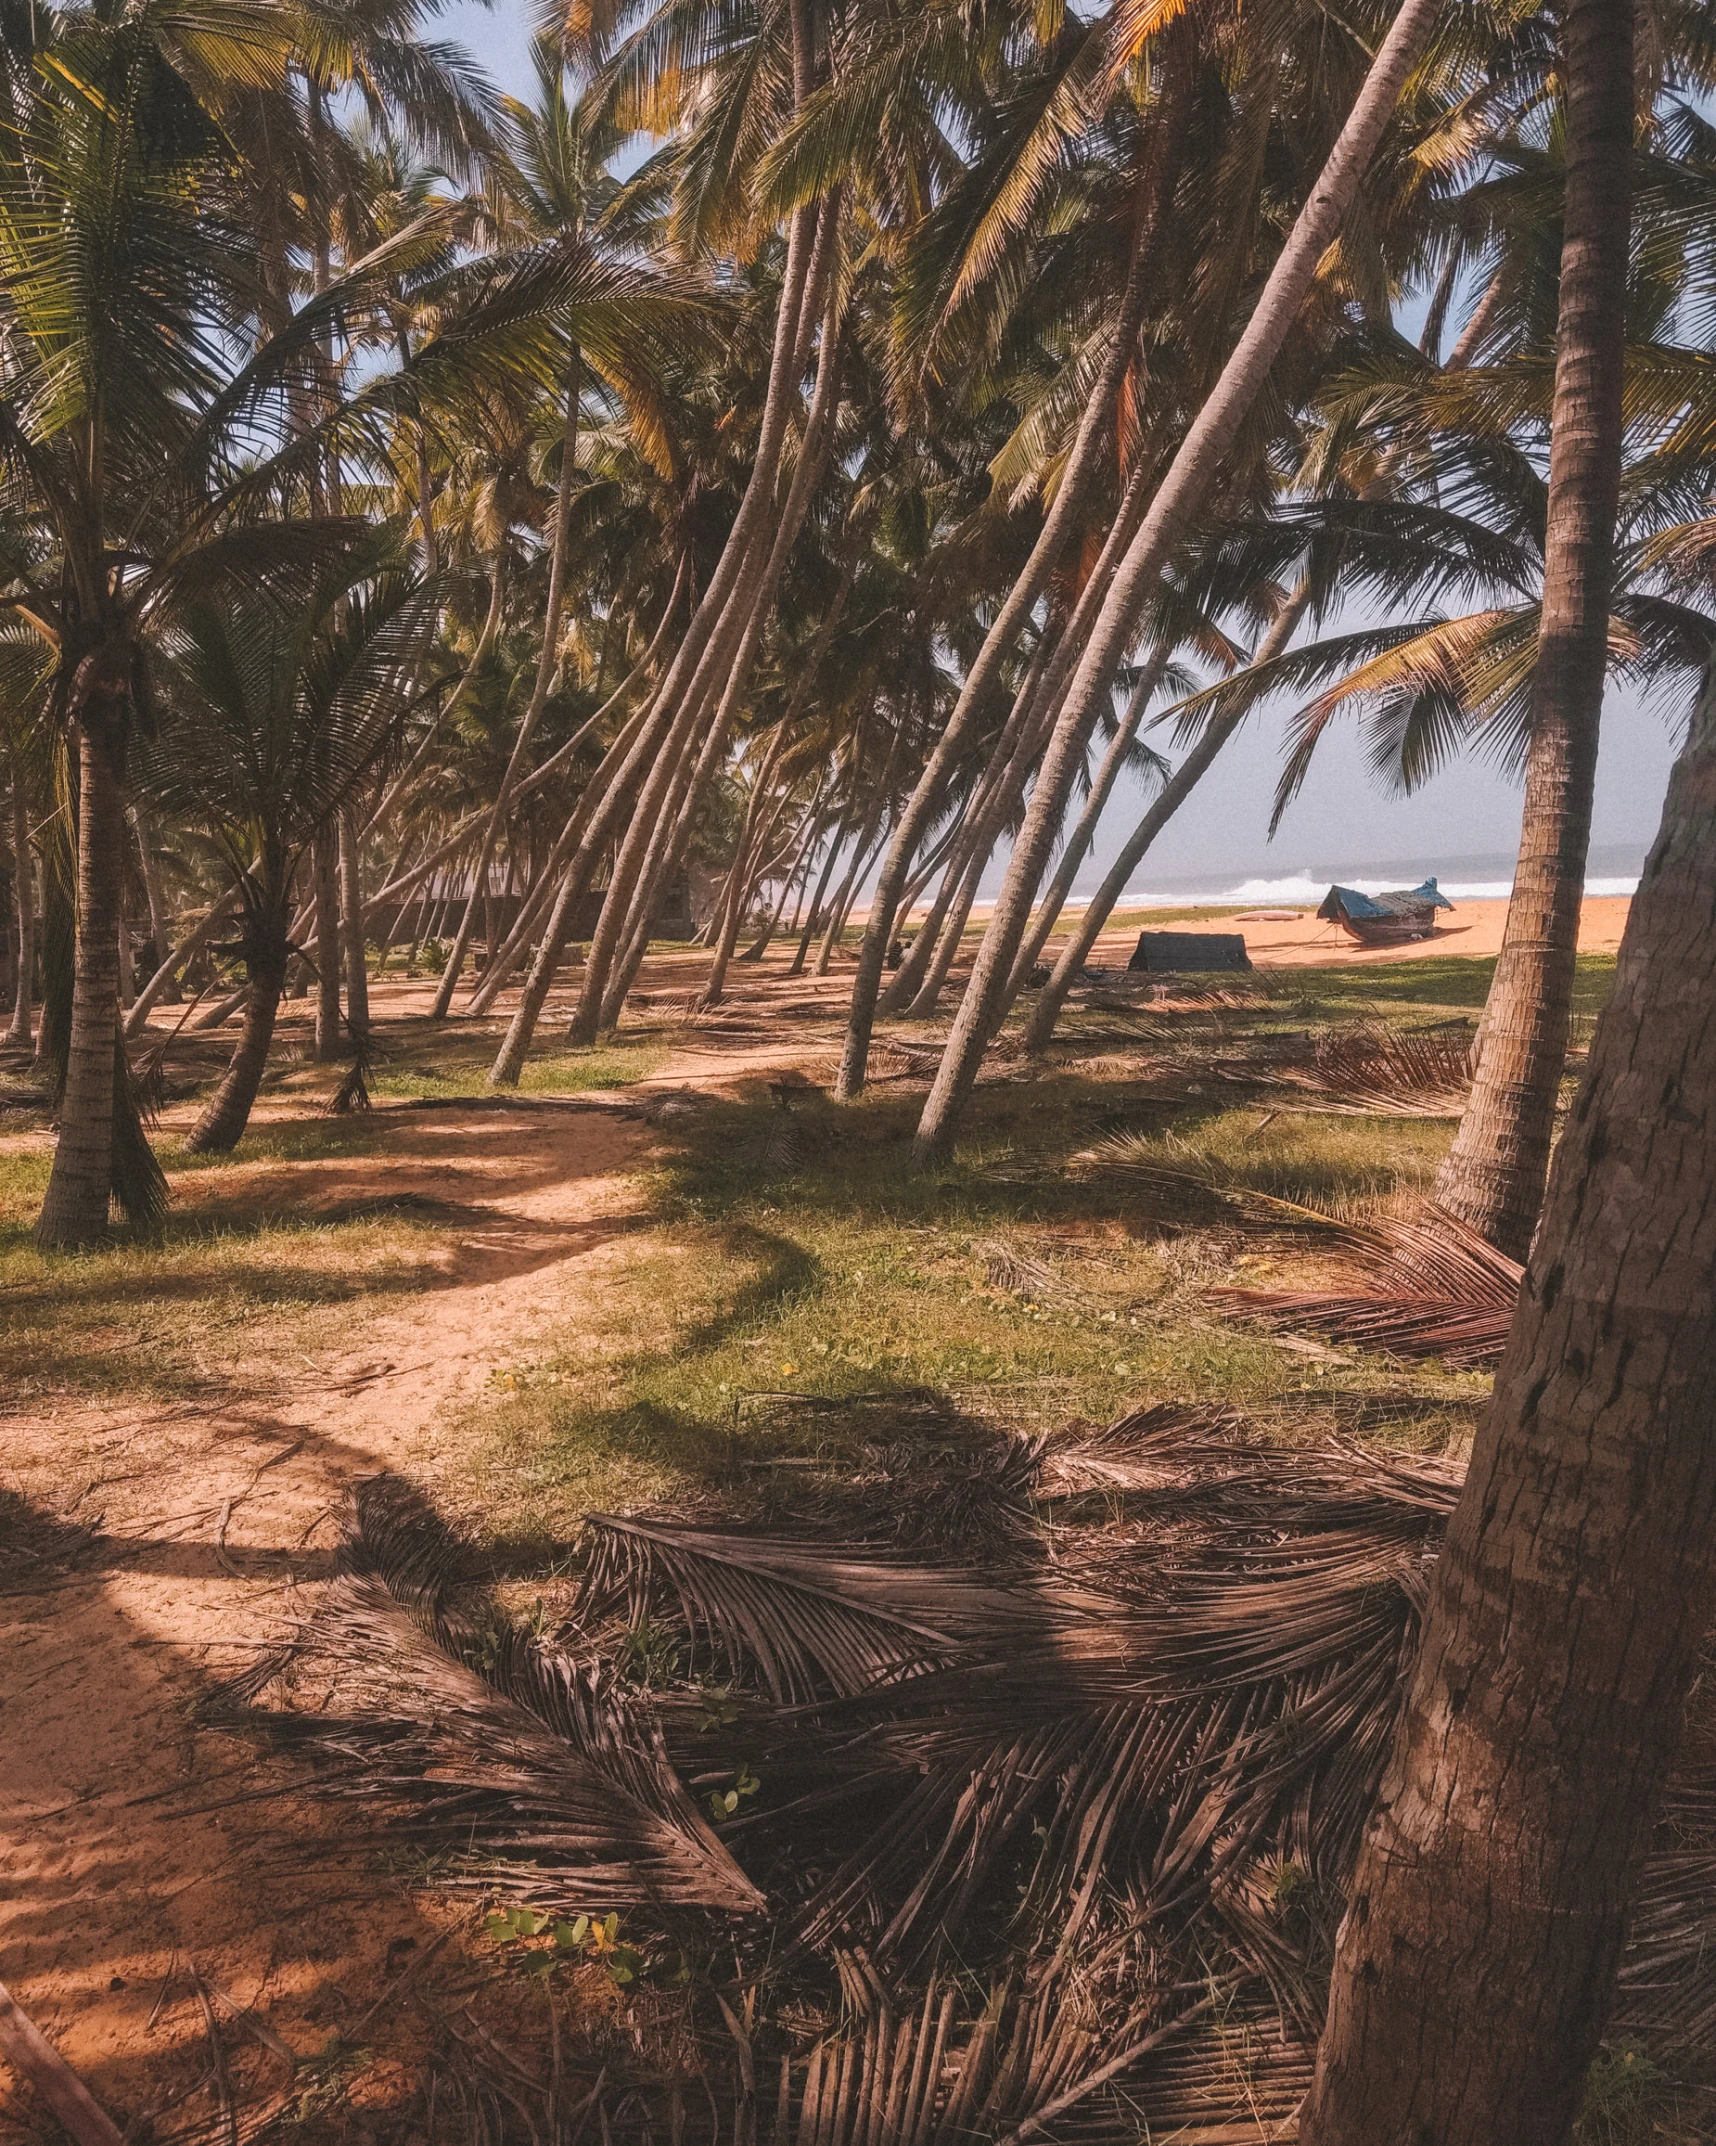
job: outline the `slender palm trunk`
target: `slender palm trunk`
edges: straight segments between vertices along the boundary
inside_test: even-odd
[[[186,1141],[188,1151],[200,1153],[229,1153],[242,1138],[264,1075],[290,959],[285,919],[276,904],[271,926],[253,926],[254,947],[247,962],[249,984],[240,1036],[224,1076]]]
[[[1065,843],[1053,878],[1017,956],[1008,987],[1009,1006],[1024,987],[1026,977],[1038,963],[1067,900],[1079,870],[1092,845],[1103,814],[1146,711],[1169,661],[1170,646],[1162,641],[1143,667],[1126,709],[1093,780],[1080,819]]]
[[[1349,117],[1273,268],[1247,327],[1183,442],[1118,570],[1073,678],[998,899],[918,1128],[914,1151],[925,1161],[946,1153],[998,1019],[1016,951],[1049,855],[1076,767],[1082,762],[1103,695],[1150,592],[1213,485],[1247,413],[1262,390],[1314,280],[1319,261],[1335,238],[1438,13],[1438,0],[1404,0]]]
[[[71,1030],[59,1132],[49,1184],[34,1236],[42,1248],[72,1248],[99,1238],[107,1228],[113,1175],[116,1062],[120,1012],[118,990],[124,820],[117,754],[123,715],[117,696],[94,710],[86,708],[79,723],[79,789],[77,914]]]
[[[337,1061],[341,1054],[341,939],[339,913],[337,832],[331,823],[317,832],[312,850],[315,902],[315,936],[318,991],[313,1052],[318,1063]]]
[[[1112,415],[1151,296],[1156,258],[1184,152],[1195,80],[1196,45],[1192,19],[1184,15],[1175,27],[1172,69],[1161,106],[1161,120],[1144,167],[1132,260],[1111,346],[1074,440],[1066,472],[1039,537],[964,680],[953,713],[897,823],[873,893],[854,983],[847,1036],[834,1093],[849,1101],[861,1093],[886,958],[901,911],[901,895],[915,854],[946,793],[949,778],[976,728],[992,689],[1072,532],[1084,519],[1108,447]]]
[[[581,358],[575,345],[569,362],[562,432],[561,461],[550,555],[550,572],[541,646],[531,694],[479,845],[474,887],[486,894],[492,857],[506,818],[517,778],[547,699],[558,659],[576,460],[582,373]],[[431,1009],[431,1019],[446,1018],[471,939],[476,907],[474,898],[466,907]]]
[[[1515,1258],[1524,1258],[1541,1207],[1567,1045],[1596,768],[1624,432],[1623,391],[1633,129],[1633,0],[1582,0],[1563,19],[1568,86],[1567,165],[1542,614],[1534,681],[1520,849],[1501,950],[1483,1022],[1483,1040],[1470,1102],[1438,1180],[1436,1199]]]
[[[810,943],[823,916],[823,906],[839,859],[850,831],[850,819],[843,815],[834,828],[825,860],[794,957],[787,972],[790,977],[803,973]]]
[[[1610,2005],[1629,1907],[1679,1739],[1716,1601],[1716,1234],[1716,846],[1716,691],[1708,680],[1628,922],[1586,1079],[1559,1151],[1506,1353],[1433,1581],[1426,1629],[1393,1752],[1350,1887],[1315,2080],[1299,2133],[1323,2146],[1431,2139],[1439,2146],[1565,2146]],[[1565,35],[1577,57],[1582,15],[1609,17],[1614,0],[1575,0]],[[1590,40],[1630,86],[1602,24]]]
[[[369,1028],[369,1014],[366,925],[361,876],[361,839],[353,811],[349,808],[340,815],[338,831],[338,860],[342,937],[344,948],[348,1019],[354,1031],[361,1035]]]
[[[820,466],[836,380],[841,202],[838,188],[814,211],[800,210],[794,220],[756,462],[717,573],[717,582],[732,557],[732,577],[691,679],[660,764],[647,780],[616,859],[614,876],[592,939],[581,998],[570,1029],[572,1041],[591,1042],[599,1030],[613,962],[632,937],[632,902],[682,755],[706,706],[719,695],[715,726],[728,728],[745,687],[765,612],[802,518]],[[807,421],[803,453],[772,535],[767,525],[790,416],[825,295],[828,308],[817,389]],[[794,274],[794,253],[806,255],[802,272]],[[795,46],[804,32],[795,13]]]
[[[14,755],[11,773],[10,793],[14,868],[14,915],[17,953],[17,971],[13,1006],[5,1040],[15,1044],[29,1045],[32,1036],[31,1003],[35,958],[35,909],[32,854],[30,845],[28,800],[21,763]]]

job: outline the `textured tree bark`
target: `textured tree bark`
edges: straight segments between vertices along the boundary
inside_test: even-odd
[[[290,957],[285,915],[277,904],[270,919],[247,921],[248,972],[250,981],[239,1039],[224,1076],[186,1140],[188,1152],[229,1153],[242,1138],[265,1072]]]
[[[835,1087],[836,1098],[850,1101],[863,1091],[870,1039],[889,945],[904,912],[900,897],[913,859],[992,689],[1073,530],[1088,512],[1093,487],[1108,445],[1110,423],[1150,298],[1159,242],[1184,153],[1195,83],[1196,45],[1192,19],[1182,15],[1171,42],[1173,66],[1141,180],[1134,250],[1110,348],[1075,437],[1068,465],[1043,529],[966,677],[949,721],[896,824],[871,901],[854,984],[847,1039]]]
[[[341,937],[339,919],[337,831],[331,822],[318,831],[312,849],[315,901],[315,935],[318,990],[313,1052],[318,1063],[335,1062],[341,1054]]]
[[[1316,2078],[1299,2134],[1321,2146],[1564,2146],[1607,2012],[1632,1887],[1652,1831],[1716,1592],[1716,1033],[1716,685],[1708,681],[1629,920],[1585,1082],[1560,1149],[1506,1354],[1434,1581],[1425,1638],[1398,1738],[1350,1889]]]
[[[946,1154],[997,1020],[997,1012],[1073,778],[1116,665],[1134,633],[1142,606],[1220,473],[1224,459],[1292,329],[1326,248],[1337,238],[1355,194],[1438,14],[1438,0],[1403,0],[1342,130],[1269,275],[1251,318],[1176,454],[1113,580],[1068,691],[993,913],[919,1124],[913,1151],[925,1162]]]
[[[1571,0],[1563,16],[1563,69],[1567,83],[1567,163],[1542,613],[1534,682],[1520,849],[1501,950],[1483,1022],[1483,1042],[1470,1101],[1436,1185],[1436,1200],[1514,1257],[1524,1258],[1541,1206],[1567,1045],[1607,657],[1607,633],[1624,428],[1623,391],[1633,126],[1633,0]]]
[[[6,1038],[11,1043],[29,1045],[32,1035],[31,1005],[35,955],[35,912],[32,851],[29,840],[28,800],[21,763],[13,757],[10,792],[14,870],[14,913],[17,954],[17,975],[13,1005]]]
[[[350,1024],[358,1034],[368,1030],[369,1020],[366,923],[361,878],[361,841],[354,812],[349,807],[340,814],[338,830],[338,865],[340,889],[341,931],[344,953],[347,1011]]]
[[[113,1168],[116,1050],[119,1028],[118,979],[124,820],[115,741],[122,736],[123,713],[105,696],[82,711],[79,722],[78,906],[71,1033],[54,1163],[34,1238],[42,1248],[67,1248],[93,1242],[107,1229]]]

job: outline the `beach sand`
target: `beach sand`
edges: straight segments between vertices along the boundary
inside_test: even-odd
[[[1178,932],[1242,932],[1253,964],[1265,968],[1338,964],[1353,965],[1450,956],[1486,957],[1499,953],[1508,905],[1505,899],[1459,901],[1452,912],[1440,912],[1434,937],[1403,945],[1364,949],[1337,927],[1319,919],[1312,908],[1303,909],[1290,921],[1255,921],[1244,911],[1193,922],[1164,921],[1163,927]],[[1579,945],[1582,953],[1614,953],[1618,948],[1631,900],[1627,895],[1588,898],[1582,905]],[[1095,965],[1121,965],[1135,946],[1139,930],[1152,928],[1147,918],[1132,913],[1125,928],[1104,932],[1091,958]]]

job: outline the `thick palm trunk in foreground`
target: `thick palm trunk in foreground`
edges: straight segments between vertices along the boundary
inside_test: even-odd
[[[1634,86],[1632,0],[1574,0],[1563,21],[1564,65],[1568,88],[1567,169],[1542,614],[1534,681],[1521,842],[1504,937],[1483,1023],[1483,1040],[1472,1097],[1436,1186],[1437,1200],[1516,1259],[1526,1256],[1542,1198],[1566,1053],[1597,757],[1624,427],[1623,380]]]
[[[1326,250],[1339,234],[1354,196],[1440,10],[1437,0],[1404,0],[1343,129],[1278,258],[1246,329],[1184,440],[1121,563],[1069,688],[1005,880],[920,1122],[914,1149],[923,1161],[945,1154],[997,1022],[1012,964],[1053,844],[1075,769],[1082,761],[1100,704],[1151,589],[1219,476],[1223,462],[1288,337]]]
[[[1608,2010],[1629,1900],[1668,1774],[1716,1594],[1716,976],[1716,681],[1707,684],[1623,938],[1615,984],[1554,1173],[1508,1348],[1434,1581],[1426,1633],[1395,1750],[1351,1885],[1315,2083],[1299,2134],[1319,2146],[1565,2146]]]
[[[92,1242],[106,1231],[113,1175],[116,1051],[119,1028],[119,932],[124,831],[123,801],[111,738],[119,733],[121,720],[103,699],[79,723],[78,904],[71,1031],[58,1137],[47,1193],[34,1235],[43,1248],[72,1247]]]

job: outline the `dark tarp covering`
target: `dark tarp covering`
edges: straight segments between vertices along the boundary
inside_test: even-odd
[[[1251,967],[1243,934],[1148,932],[1142,932],[1128,970],[1155,973],[1198,971],[1248,971]]]

